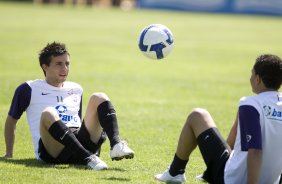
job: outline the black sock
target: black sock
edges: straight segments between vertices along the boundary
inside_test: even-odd
[[[83,160],[91,155],[92,155],[92,153],[84,148],[81,144],[77,139],[73,133],[64,123],[59,120],[59,121],[54,122],[49,128],[49,132],[53,138],[62,144],[66,147],[71,148],[70,150],[72,150],[76,155],[76,156],[82,160]]]
[[[174,177],[175,176],[179,174],[183,174],[185,171],[186,166],[188,162],[188,160],[183,160],[181,159],[175,154],[174,158],[169,170],[170,175]]]
[[[110,141],[110,143],[111,147],[112,147],[119,142],[120,142],[118,124],[116,114],[116,112],[111,102],[109,101],[105,101],[99,105],[97,109],[98,115],[99,120],[102,127],[106,133]]]

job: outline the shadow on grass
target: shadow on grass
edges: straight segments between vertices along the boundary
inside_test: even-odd
[[[52,167],[55,165],[47,164],[46,164],[37,160],[32,158],[20,159],[8,159],[1,157],[0,156],[0,161],[3,162],[13,164],[24,165],[28,167]]]
[[[131,180],[127,178],[123,178],[113,177],[109,177],[107,178],[99,178],[102,180],[113,181],[115,181],[122,182],[120,181],[125,182],[130,182]]]
[[[15,159],[7,159],[3,157],[0,157],[0,161],[6,163],[12,164],[23,165],[27,167],[31,167],[46,168],[66,169],[71,168],[82,169],[84,170],[88,169],[84,166],[86,165],[72,164],[54,164],[46,163],[42,161],[39,161],[34,158]],[[110,171],[125,172],[128,170],[114,167],[113,168],[109,168],[106,170]],[[113,180],[120,180],[120,178],[104,178],[102,179]],[[122,181],[126,181],[128,179],[125,179],[121,178]]]
[[[107,170],[113,171],[126,172],[127,170],[119,168],[114,167],[112,168],[108,168]]]
[[[81,165],[69,164],[52,164],[46,163],[42,161],[39,161],[34,158],[16,159],[8,159],[1,157],[0,156],[0,161],[6,163],[12,164],[23,165],[27,167],[31,167],[46,168],[66,169],[69,168],[74,167],[80,169],[85,169],[85,166]]]
[[[70,168],[74,168],[78,169],[87,170],[85,166],[86,165],[67,164],[51,164],[36,160],[35,158],[14,159],[8,159],[1,157],[0,158],[0,162],[3,162],[9,164],[23,165],[27,167],[47,168],[66,169]],[[101,178],[99,179],[103,180],[121,182],[131,182],[131,180],[127,178],[115,177],[107,177]],[[109,168],[106,170],[103,171],[109,171],[126,172],[127,170],[119,168],[114,167],[113,168]]]
[[[125,178],[110,176],[112,177],[106,177],[98,178],[101,180],[105,180],[115,182],[113,181],[120,182],[131,182],[131,179],[127,178]],[[109,168],[106,170],[110,171],[125,172],[127,172],[127,170],[119,168],[113,167],[114,168]]]

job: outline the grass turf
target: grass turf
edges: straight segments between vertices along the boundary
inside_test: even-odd
[[[17,124],[16,140],[13,159],[9,160],[0,159],[0,183],[156,183],[153,178],[154,174],[164,171],[171,161],[175,151],[179,134],[188,113],[195,107],[204,107],[210,111],[223,135],[226,137],[234,119],[238,102],[241,96],[252,95],[249,83],[249,78],[254,60],[257,56],[263,53],[272,53],[282,56],[281,43],[282,17],[195,13],[166,11],[140,10],[125,11],[110,8],[58,6],[44,6],[21,3],[6,3],[0,2],[0,92],[0,131],[3,135],[5,120],[15,88],[21,83],[29,79],[42,78],[43,74],[38,63],[38,52],[47,42],[58,41],[65,42],[71,53],[71,68],[69,79],[80,83],[84,88],[84,110],[88,99],[92,92],[102,91],[107,93],[112,100],[118,113],[121,136],[128,140],[130,147],[136,151],[136,157],[132,160],[127,160],[116,162],[112,162],[109,157],[109,141],[103,146],[101,158],[108,163],[110,170],[98,172],[86,170],[82,166],[66,165],[49,165],[38,163],[34,158],[33,148],[30,134],[24,114]],[[151,23],[160,23],[166,25],[174,33],[175,45],[171,54],[163,60],[157,61],[147,59],[138,50],[138,37],[141,29]],[[204,170],[205,166],[198,150],[191,157],[185,172],[189,183],[197,183],[194,178]],[[5,155],[5,146],[4,139],[0,139],[0,156]]]

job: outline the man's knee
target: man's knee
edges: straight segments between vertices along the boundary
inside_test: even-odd
[[[53,123],[56,121],[60,120],[60,118],[58,114],[56,109],[52,107],[48,107],[44,109],[41,114],[41,126],[44,125],[46,125],[48,127]]]
[[[210,114],[206,109],[200,108],[195,108],[189,115],[187,119],[187,123],[191,126],[196,134],[198,134],[206,130],[207,129],[214,127],[216,127],[216,126]]]
[[[197,108],[193,109],[189,116],[196,118],[203,118],[207,116],[210,116],[209,112],[205,109],[201,108]]]
[[[97,106],[106,101],[109,101],[110,100],[108,96],[104,93],[100,92],[95,92],[97,93],[93,93],[90,98],[90,101],[96,105]]]

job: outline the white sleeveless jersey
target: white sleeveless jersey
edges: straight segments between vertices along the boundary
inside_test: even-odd
[[[240,107],[245,106],[250,106],[254,108],[258,112],[259,116],[259,120],[260,128],[259,132],[261,133],[261,147],[263,155],[262,162],[261,175],[259,180],[259,184],[278,184],[280,175],[282,171],[282,94],[278,92],[264,92],[255,96],[245,97],[240,100]],[[225,169],[224,179],[226,184],[242,184],[246,183],[247,179],[247,157],[248,151],[243,148],[245,143],[250,142],[252,138],[252,136],[241,132],[242,126],[240,129],[240,121],[239,119],[237,133],[234,148],[229,159],[226,164]],[[249,128],[253,125],[249,125],[248,124]]]
[[[30,96],[30,101],[27,107],[25,107],[27,119],[32,136],[36,157],[38,158],[38,142],[40,138],[40,120],[42,111],[47,107],[53,107],[57,110],[58,114],[62,121],[66,126],[71,127],[80,127],[81,123],[80,114],[81,116],[81,103],[82,95],[83,91],[81,86],[76,83],[70,82],[65,82],[62,88],[55,87],[50,85],[44,80],[36,80],[32,81],[27,81],[24,85],[28,84],[31,90],[19,90],[15,93],[14,99],[18,99],[15,96],[20,96],[16,93],[29,93],[23,96]],[[12,106],[22,106],[21,100],[13,100]],[[13,116],[14,109],[9,112],[12,117],[20,118],[16,116]],[[19,112],[20,116],[22,112]]]

